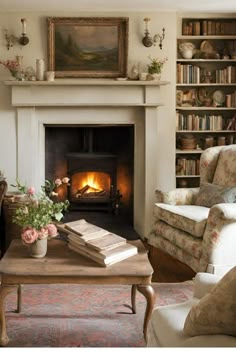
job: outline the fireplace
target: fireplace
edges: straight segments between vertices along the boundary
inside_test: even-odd
[[[133,211],[134,159],[134,125],[118,126],[90,125],[92,126],[63,127],[47,126],[45,130],[45,169],[46,179],[54,179],[66,176],[70,177],[70,183],[67,190],[61,190],[60,197],[69,199],[71,210],[83,210],[90,211],[101,210],[117,214],[121,213],[132,218]]]
[[[116,156],[107,154],[83,153],[70,153],[66,155],[68,170],[68,175],[71,182],[69,188],[69,199],[73,208],[85,210],[85,209],[92,210],[106,210],[115,212],[116,186]]]
[[[46,178],[54,179],[54,173],[49,165],[48,167],[45,147],[47,138],[47,127],[70,127],[70,136],[78,134],[76,127],[92,125],[109,126],[133,126],[134,135],[133,170],[132,188],[127,188],[127,171],[129,171],[129,162],[124,169],[119,161],[127,159],[127,155],[125,151],[117,156],[117,189],[122,190],[122,206],[129,205],[131,200],[133,204],[133,225],[136,232],[142,237],[148,235],[152,221],[152,213],[158,178],[158,145],[157,141],[158,121],[158,107],[162,105],[161,100],[161,87],[169,82],[142,81],[136,80],[121,81],[100,79],[59,79],[52,82],[6,81],[5,84],[11,86],[12,91],[11,100],[12,105],[16,110],[17,129],[16,134],[16,169],[19,180],[24,181],[28,185],[34,185],[38,191]],[[51,147],[50,156],[61,176],[67,176],[67,162],[61,158],[67,153],[74,152],[80,152],[77,139],[68,138],[66,144],[54,143]],[[116,154],[116,151],[99,150],[100,140],[96,145],[96,154],[105,151],[111,154]],[[120,150],[125,147],[128,140],[126,139],[121,145],[117,139]],[[132,195],[127,194],[127,190],[132,191]],[[121,141],[124,136],[120,135]]]

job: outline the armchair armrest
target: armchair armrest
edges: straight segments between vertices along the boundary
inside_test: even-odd
[[[202,248],[203,252],[201,262],[205,262],[205,264],[221,265],[225,265],[231,266],[236,264],[236,255],[234,246],[236,242],[236,203],[223,203],[214,205],[210,210],[205,230],[203,237]]]
[[[163,192],[159,190],[155,191],[156,198],[158,203],[162,203],[176,205],[189,205],[194,204],[195,199],[197,195],[199,192],[199,188],[179,188],[167,192]]]
[[[199,299],[200,299],[212,289],[218,282],[221,278],[221,277],[214,274],[206,273],[197,273],[194,279],[194,281],[193,296]]]

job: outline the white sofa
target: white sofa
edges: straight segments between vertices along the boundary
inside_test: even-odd
[[[193,298],[180,304],[169,305],[155,308],[151,317],[151,319],[148,325],[147,334],[147,347],[236,347],[236,337],[228,335],[218,335],[218,334],[190,336],[185,335],[183,331],[185,321],[188,314],[193,305],[197,303],[204,295],[208,293],[211,288],[219,281],[220,277],[216,275],[207,273],[198,273],[194,279],[194,289]]]

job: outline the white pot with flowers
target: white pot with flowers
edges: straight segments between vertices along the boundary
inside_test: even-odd
[[[21,238],[24,244],[28,246],[30,256],[37,258],[41,258],[45,256],[47,252],[47,241],[58,234],[55,223],[60,221],[63,216],[63,212],[68,208],[69,204],[67,200],[63,202],[53,202],[44,192],[43,187],[38,196],[35,192],[34,186],[29,188],[22,186],[17,180],[17,186],[19,190],[25,192],[26,198],[23,200],[26,202],[16,209],[15,214],[13,218],[13,222],[22,228]]]
[[[167,58],[161,59],[155,58],[150,56],[147,58],[151,61],[150,62],[147,66],[148,67],[148,71],[147,80],[154,80],[159,81],[161,77],[161,75],[162,69],[164,65],[168,59]]]

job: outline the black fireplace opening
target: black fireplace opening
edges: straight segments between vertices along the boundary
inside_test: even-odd
[[[45,128],[45,178],[52,180],[66,176],[70,178],[70,183],[68,187],[62,185],[59,192],[59,198],[62,200],[67,198],[70,202],[71,210],[104,211],[127,216],[131,219],[133,218],[134,150],[134,125],[116,125],[108,126],[104,125],[72,126],[54,126],[47,125]]]

